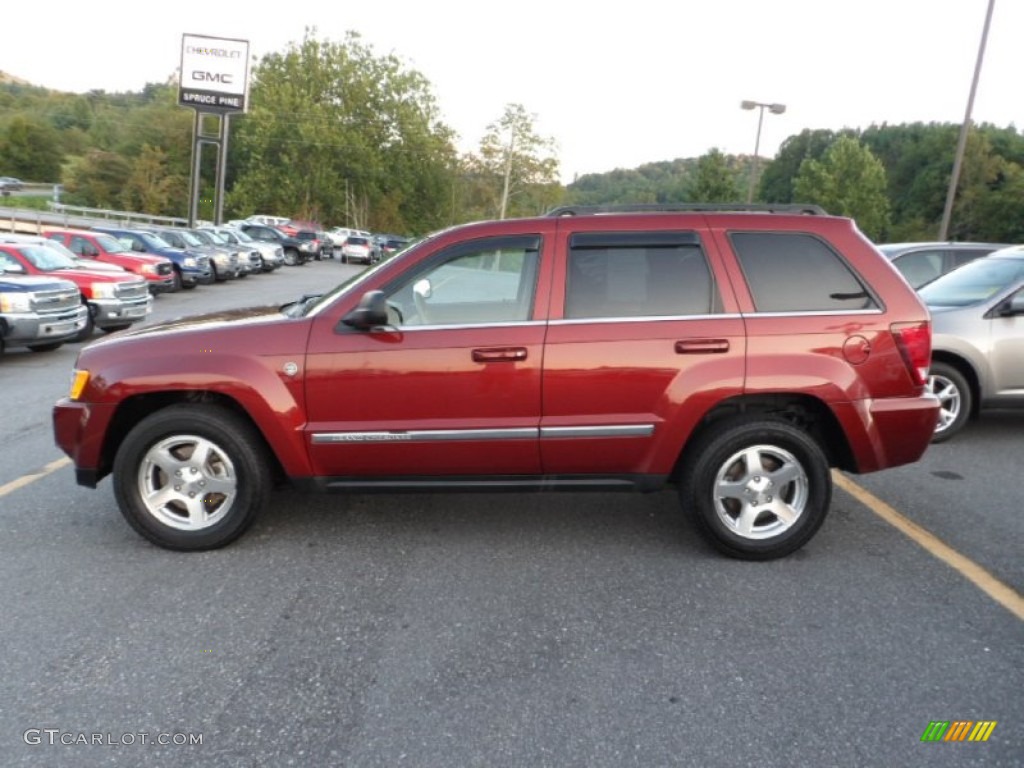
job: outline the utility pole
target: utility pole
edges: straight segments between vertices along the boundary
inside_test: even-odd
[[[963,159],[965,152],[967,137],[970,129],[973,104],[976,92],[985,51],[995,0],[989,0],[966,110],[959,136],[950,183],[948,190],[938,240],[947,241],[953,206],[959,181]]]

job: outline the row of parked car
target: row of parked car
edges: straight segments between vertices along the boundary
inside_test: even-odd
[[[942,442],[957,433],[982,409],[1002,407],[1024,406],[1024,246],[983,243],[920,242],[880,245],[880,249],[918,292],[931,311],[933,332],[929,387],[940,400],[941,409],[933,441]]]
[[[247,223],[239,227],[205,226],[193,229],[162,227],[99,226],[91,229],[47,228],[39,235],[0,233],[0,353],[8,346],[24,346],[34,351],[54,350],[66,342],[84,341],[97,329],[110,332],[126,329],[152,312],[152,295],[273,271],[285,265],[299,265],[319,256],[320,243],[315,239],[299,239],[260,225]]]
[[[325,230],[312,223],[294,221],[285,217],[266,215],[255,215],[243,220],[232,220],[229,225],[241,228],[264,227],[272,228],[287,236],[303,240],[319,242],[316,259],[338,257],[342,263],[358,263],[371,264],[390,257],[409,244],[410,238],[384,233],[373,234],[368,231],[340,226]]]

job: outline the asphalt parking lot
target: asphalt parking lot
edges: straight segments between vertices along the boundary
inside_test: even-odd
[[[990,413],[913,466],[849,479],[878,501],[837,490],[831,516],[811,544],[786,560],[757,564],[724,559],[705,546],[671,494],[309,496],[278,490],[266,515],[236,544],[213,553],[181,554],[154,548],[131,531],[116,510],[109,480],[94,491],[78,487],[51,436],[50,407],[65,391],[78,344],[50,353],[11,350],[0,362],[4,399],[0,432],[0,649],[0,766],[200,765],[251,766],[1020,766],[1024,752],[1024,556],[1019,484],[1024,412]],[[326,261],[156,299],[151,323],[212,309],[283,302],[341,280],[361,268]],[[932,721],[995,721],[986,742],[922,742]],[[890,509],[944,543],[955,556],[902,533],[878,514]]]

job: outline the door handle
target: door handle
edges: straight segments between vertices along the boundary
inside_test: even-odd
[[[730,346],[728,339],[689,339],[675,342],[675,352],[678,354],[705,354],[724,353],[728,351]]]
[[[509,347],[507,348],[496,348],[474,349],[472,352],[472,358],[474,362],[482,363],[493,362],[513,362],[527,360],[527,352],[526,348],[518,347]]]

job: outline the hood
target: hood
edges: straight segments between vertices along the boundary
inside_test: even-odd
[[[72,280],[92,280],[106,282],[138,282],[139,278],[129,272],[118,267],[114,270],[107,268],[88,268],[82,267],[53,270],[45,273],[51,277]]]
[[[271,305],[219,311],[202,315],[180,318],[157,324],[123,331],[110,340],[136,338],[177,332],[198,331],[207,332],[233,326],[261,324],[286,319],[277,305]]]

